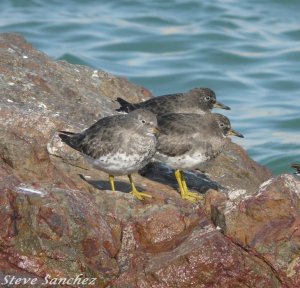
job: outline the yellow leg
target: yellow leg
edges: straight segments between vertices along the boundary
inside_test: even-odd
[[[129,180],[131,185],[132,191],[130,193],[140,200],[143,200],[143,196],[144,197],[152,198],[152,196],[148,194],[140,192],[139,193],[135,186],[132,180],[132,176],[130,175],[128,175]]]
[[[115,192],[114,177],[113,175],[109,175],[109,179],[111,187],[111,190]]]
[[[178,183],[179,188],[182,199],[184,195],[184,191],[182,183],[181,171],[179,170],[175,170],[175,176]]]
[[[180,175],[180,179],[182,187],[183,193],[181,194],[182,198],[188,200],[192,202],[195,202],[199,200],[203,199],[203,197],[197,193],[191,192],[189,191],[185,180],[184,175],[182,171],[179,171]]]

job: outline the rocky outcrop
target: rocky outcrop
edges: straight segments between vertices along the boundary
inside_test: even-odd
[[[46,275],[71,278],[81,274],[88,278],[96,278],[96,287],[300,287],[299,230],[299,208],[300,182],[292,175],[282,175],[273,179],[269,171],[252,160],[241,147],[229,141],[225,151],[200,171],[189,171],[186,178],[191,189],[204,194],[205,200],[195,204],[184,201],[180,198],[172,171],[156,163],[151,163],[141,171],[140,175],[134,175],[135,182],[140,189],[152,194],[153,198],[142,201],[137,200],[127,193],[130,189],[126,177],[116,177],[116,192],[109,191],[107,175],[89,166],[77,152],[62,144],[55,131],[62,130],[80,131],[100,118],[114,113],[118,105],[113,99],[121,97],[133,102],[152,97],[147,89],[133,85],[125,79],[83,66],[53,60],[35,49],[20,36],[12,34],[0,34],[0,202],[0,282],[8,275],[36,278],[42,284]]]
[[[214,222],[221,227],[223,233],[247,251],[254,253],[263,259],[275,271],[280,279],[289,287],[300,287],[300,258],[299,254],[300,242],[300,182],[291,175],[284,174],[264,182],[252,197],[238,196],[232,195],[231,201],[223,201],[223,204],[218,203],[214,205],[213,213],[215,220]]]

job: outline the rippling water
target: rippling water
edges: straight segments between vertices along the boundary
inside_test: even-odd
[[[274,173],[290,172],[289,163],[293,161],[300,161],[300,35],[300,0],[266,0],[258,1],[218,0],[214,1],[178,0],[155,1],[133,0],[108,0],[104,1],[88,0],[84,1],[76,0],[61,1],[57,0],[1,0],[0,5],[0,32],[19,32],[36,47],[54,58],[87,65],[129,78],[132,81],[148,88],[156,95],[188,90],[195,87],[205,86],[214,89],[220,101],[232,107],[231,111],[222,111],[230,118],[235,129],[242,132],[247,138],[241,140],[233,139],[245,148],[255,160],[271,168]]]

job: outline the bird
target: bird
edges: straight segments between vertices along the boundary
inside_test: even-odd
[[[230,110],[230,107],[223,104],[217,101],[214,91],[209,88],[195,88],[185,93],[180,93],[164,95],[155,97],[150,99],[143,102],[132,104],[123,99],[118,97],[117,100],[121,106],[120,108],[116,109],[116,111],[121,112],[129,112],[139,108],[143,108],[149,110],[155,114],[160,115],[172,113],[193,113],[202,114],[209,113],[211,109],[216,108],[221,108],[226,110]]]
[[[158,117],[158,126],[160,130],[156,152],[153,160],[166,164],[173,169],[175,169],[175,175],[179,188],[180,193],[182,198],[194,202],[203,198],[197,193],[189,192],[182,170],[188,170],[196,168],[200,164],[205,162],[217,156],[223,149],[226,143],[227,136],[233,135],[243,138],[244,136],[238,132],[232,129],[229,119],[222,114],[212,113],[202,115],[190,113],[170,113]]]
[[[157,134],[158,132],[156,115],[149,111],[144,109],[138,109],[126,114],[122,114],[105,117],[99,120],[87,129],[79,133],[75,133],[67,131],[59,131],[59,136],[63,142],[83,154],[87,161],[96,168],[107,173],[108,173],[112,192],[115,191],[114,176],[128,175],[131,186],[131,193],[137,198],[141,200],[145,198],[151,198],[150,194],[139,192],[135,186],[131,174],[138,171],[148,163],[155,153],[157,144]]]
[[[298,164],[294,163],[290,165],[292,168],[296,170],[297,171],[293,174],[297,174],[295,175],[300,176],[300,164]]]

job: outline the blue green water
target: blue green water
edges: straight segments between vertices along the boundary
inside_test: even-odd
[[[145,86],[157,95],[188,90],[195,87],[210,87],[215,91],[220,101],[232,107],[232,111],[222,111],[230,118],[234,128],[246,135],[245,139],[233,139],[245,148],[255,160],[271,168],[274,173],[290,172],[289,163],[293,161],[300,161],[300,24],[300,0],[263,0],[259,1],[217,0],[213,1],[181,0],[150,1],[138,0],[88,0],[84,1],[76,0],[0,0],[0,32],[19,32],[37,48],[54,58],[87,65],[129,78],[132,82]]]

